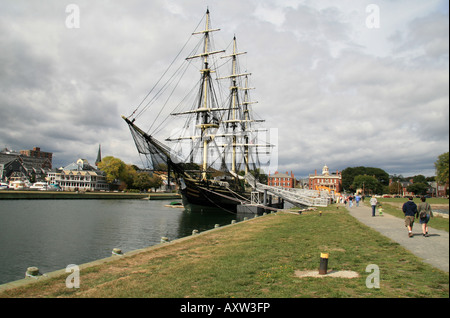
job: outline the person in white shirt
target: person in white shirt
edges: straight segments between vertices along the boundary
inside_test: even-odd
[[[375,212],[377,203],[377,199],[376,198],[372,196],[370,200],[370,203],[372,207],[372,214],[373,218],[375,216]]]

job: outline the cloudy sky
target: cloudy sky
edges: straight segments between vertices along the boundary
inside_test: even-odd
[[[378,167],[391,174],[409,176],[420,174],[431,176],[435,174],[434,163],[439,155],[449,150],[449,13],[447,0],[349,1],[313,0],[151,0],[110,1],[54,0],[31,1],[19,0],[0,0],[0,146],[16,150],[30,149],[36,146],[54,153],[54,166],[66,165],[82,157],[94,163],[100,143],[103,155],[113,155],[128,163],[142,165],[127,126],[120,116],[131,114],[184,44],[209,7],[213,26],[222,30],[215,34],[216,44],[226,44],[236,33],[240,50],[249,52],[244,59],[246,68],[252,72],[253,96],[258,102],[256,109],[259,116],[265,118],[267,127],[278,130],[278,171],[294,171],[296,177],[306,176],[326,165],[333,171],[356,166]]]

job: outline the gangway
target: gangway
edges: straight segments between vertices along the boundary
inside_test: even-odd
[[[259,192],[264,192],[266,191],[291,203],[294,205],[301,207],[308,206],[312,207],[316,206],[321,207],[327,207],[329,203],[330,199],[327,195],[323,196],[326,194],[316,190],[300,189],[288,189],[265,185],[257,181],[251,174],[247,173],[244,177],[250,186],[255,190]]]

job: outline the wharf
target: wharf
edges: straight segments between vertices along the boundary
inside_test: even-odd
[[[161,200],[180,199],[181,195],[174,193],[133,193],[111,192],[76,192],[54,191],[15,191],[0,191],[0,200],[8,200],[29,199],[33,200],[40,199],[45,199],[49,200],[56,199],[103,199],[138,199]]]

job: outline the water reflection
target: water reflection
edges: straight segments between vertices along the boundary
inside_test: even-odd
[[[190,235],[195,228],[200,232],[214,228],[214,224],[227,225],[238,216],[225,212],[205,213],[191,213],[179,208],[165,207],[170,201],[126,200],[1,200],[0,205],[0,284],[23,278],[27,267],[36,265],[43,273],[65,268],[69,264],[80,264],[110,256],[113,248],[119,248],[125,252],[150,246],[160,243],[161,237],[165,236],[172,240]]]

